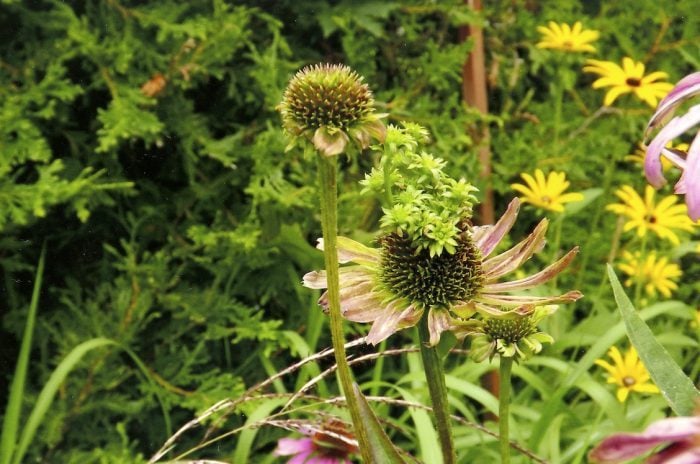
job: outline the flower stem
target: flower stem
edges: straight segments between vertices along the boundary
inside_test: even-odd
[[[500,440],[501,464],[510,464],[509,420],[509,412],[510,400],[511,380],[512,358],[508,357],[500,357],[500,365],[499,370],[500,378],[499,401],[499,432]]]
[[[318,155],[318,178],[321,197],[321,206],[322,228],[324,243],[324,253],[327,278],[331,334],[338,374],[342,388],[351,417],[355,434],[360,446],[363,462],[372,462],[368,444],[368,436],[361,417],[358,403],[352,392],[352,375],[346,358],[342,316],[340,310],[338,257],[337,256],[337,157],[329,157]]]
[[[419,334],[421,355],[430,395],[442,452],[444,464],[452,464],[456,463],[456,453],[454,447],[449,416],[447,397],[447,392],[442,361],[438,353],[436,348],[429,345],[430,336],[428,326],[428,312],[426,309],[419,323]]]

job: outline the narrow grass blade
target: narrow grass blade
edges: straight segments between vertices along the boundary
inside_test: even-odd
[[[616,302],[625,324],[627,333],[654,382],[658,386],[667,402],[677,415],[692,416],[696,401],[700,398],[700,394],[692,382],[663,347],[655,338],[651,330],[647,325],[636,313],[635,309],[623,289],[612,267],[608,264],[608,274],[613,290]]]
[[[0,440],[0,464],[10,464],[17,441],[17,433],[19,425],[24,388],[27,373],[33,333],[35,323],[44,268],[46,247],[44,243],[39,261],[26,323],[16,367],[9,395],[2,428],[2,436]]]
[[[394,464],[405,464],[405,462],[389,439],[356,383],[353,383],[353,389],[352,393],[355,397],[358,403],[360,414],[367,430],[368,439],[370,450],[369,450],[373,463]]]
[[[26,451],[33,439],[36,432],[51,404],[59,388],[71,371],[79,362],[85,354],[94,349],[108,345],[116,345],[116,342],[103,338],[94,338],[82,343],[74,348],[61,362],[52,373],[39,395],[35,405],[28,419],[21,436],[12,462],[16,464],[20,464]]]

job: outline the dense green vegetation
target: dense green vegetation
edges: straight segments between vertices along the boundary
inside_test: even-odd
[[[646,63],[647,72],[664,71],[670,84],[700,68],[700,22],[695,1],[493,1],[479,14],[461,2],[301,1],[3,1],[0,8],[0,258],[2,301],[0,399],[8,399],[44,247],[45,263],[36,312],[19,432],[56,367],[81,343],[94,343],[66,374],[22,462],[99,463],[146,462],[176,430],[220,400],[240,398],[248,388],[331,344],[326,317],[317,304],[318,294],[301,286],[304,273],[323,268],[323,255],[314,247],[321,230],[315,165],[299,150],[288,150],[277,108],[289,79],[302,66],[320,62],[345,63],[364,77],[387,124],[416,123],[428,129],[431,141],[423,148],[446,161],[445,171],[478,187],[477,200],[490,184],[497,218],[518,193],[510,186],[536,170],[564,172],[581,201],[569,203],[564,214],[525,204],[505,245],[519,242],[543,216],[551,220],[548,244],[525,268],[533,273],[578,244],[582,248],[575,262],[547,290],[580,290],[586,297],[563,307],[543,325],[556,341],[530,360],[514,366],[511,439],[548,462],[585,462],[586,452],[603,437],[619,430],[638,430],[671,412],[662,395],[633,393],[622,403],[595,359],[605,359],[610,346],[629,347],[604,264],[612,263],[643,319],[683,371],[696,383],[700,373],[699,344],[700,270],[696,225],[678,233],[678,241],[623,230],[624,217],[605,207],[621,200],[614,192],[625,184],[642,193],[646,184],[640,165],[627,159],[637,148],[653,108],[630,93],[603,107],[605,90],[590,87],[597,77],[582,70],[587,58],[620,63],[625,56]],[[380,151],[371,149],[340,157],[339,233],[371,246],[381,224],[381,203],[358,183],[379,163]],[[498,400],[479,380],[498,364],[472,362],[462,351],[446,358],[447,382],[453,413],[493,430]],[[418,355],[400,353],[352,367],[364,393],[427,404],[427,391]],[[427,412],[386,401],[371,404],[397,446],[427,463],[439,462],[435,435]],[[274,381],[259,392],[280,394],[234,406],[210,423],[217,434],[238,428],[251,416],[262,419],[333,363],[327,357]],[[284,462],[272,454],[278,439],[291,434],[273,423],[230,436],[191,455],[231,462]],[[484,27],[489,112],[486,116],[462,101],[462,66],[474,43],[463,39],[469,24]],[[625,252],[659,253],[682,270],[669,294],[647,292],[619,267]],[[594,53],[567,53],[535,47],[541,36],[537,29],[551,20],[598,30]],[[498,462],[498,444],[475,426],[454,423],[459,462]],[[375,347],[362,345],[349,350],[355,356],[415,345],[415,332],[407,329]],[[345,413],[306,397],[299,402],[311,406],[283,419]],[[338,394],[335,378],[326,376],[308,393],[327,398]],[[483,179],[477,153],[485,145],[493,152],[493,175]],[[196,428],[178,439],[179,452],[197,445],[204,433]],[[367,334],[369,324],[346,323],[347,340]],[[523,454],[513,451],[514,462],[527,462]],[[671,183],[656,198],[673,195]]]

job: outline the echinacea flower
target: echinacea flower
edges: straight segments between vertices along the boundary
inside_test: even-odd
[[[648,464],[695,464],[700,463],[700,417],[680,417],[661,419],[651,424],[642,433],[618,433],[606,438],[588,454],[591,462],[603,464],[613,464],[625,462],[641,456],[662,445],[663,447],[652,453],[644,462]]]
[[[554,313],[558,309],[557,305],[537,306],[532,313],[515,319],[500,319],[487,317],[482,320],[455,321],[451,329],[457,338],[461,339],[467,336],[472,337],[470,357],[477,362],[481,362],[487,358],[491,359],[496,356],[512,358],[517,362],[525,360],[541,351],[544,343],[553,343],[553,339],[550,335],[538,329],[538,324],[546,317]]]
[[[659,125],[663,127],[653,139],[648,146],[645,161],[645,173],[648,180],[654,187],[659,188],[665,183],[662,167],[662,160],[667,159],[683,170],[681,177],[675,186],[675,193],[684,194],[689,216],[696,221],[700,218],[700,162],[700,131],[693,129],[700,124],[700,105],[693,106],[684,115],[673,118],[664,126],[664,123],[682,103],[691,98],[700,94],[700,72],[696,72],[682,79],[660,103],[648,124],[645,134],[645,140]],[[667,148],[667,144],[691,129],[695,130],[694,140],[687,150]]]
[[[359,449],[356,440],[352,437],[343,423],[339,421],[328,421],[319,428],[309,427],[304,431],[307,437],[298,439],[288,438],[283,438],[278,441],[278,445],[274,452],[275,456],[293,456],[286,464],[350,464],[350,456],[357,453]]]
[[[650,382],[650,376],[646,368],[639,358],[637,353],[634,347],[630,347],[623,357],[617,347],[613,346],[607,353],[613,362],[613,365],[601,359],[596,360],[595,364],[600,366],[608,372],[608,377],[607,382],[618,385],[617,398],[620,402],[625,402],[631,392],[650,393],[659,393],[659,389]]]
[[[644,168],[647,148],[643,143],[639,143],[633,153],[625,156],[625,160],[632,162]],[[664,147],[675,153],[688,153],[689,145],[685,143],[680,143],[676,145],[669,143]],[[665,173],[675,165],[665,156],[661,156],[661,163],[662,171]]]
[[[442,332],[449,330],[455,317],[466,319],[477,313],[494,318],[517,318],[531,314],[536,306],[574,301],[583,296],[577,290],[556,296],[511,295],[510,293],[532,288],[550,280],[566,268],[579,250],[574,248],[557,261],[536,274],[509,282],[498,282],[502,277],[514,271],[544,246],[548,221],[544,218],[527,238],[503,253],[489,257],[514,224],[519,207],[519,199],[514,199],[498,222],[492,226],[473,227],[468,221],[461,221],[454,253],[445,252],[433,255],[425,248],[418,251],[407,236],[395,232],[387,233],[378,239],[379,249],[371,248],[344,237],[338,237],[339,262],[355,264],[340,268],[340,301],[342,316],[351,321],[373,324],[366,339],[368,343],[377,344],[399,330],[416,325],[426,310],[431,344],[437,344]],[[305,275],[303,281],[306,288],[327,289],[326,271],[314,271]],[[327,307],[327,296],[325,292],[318,301],[322,306]]]
[[[692,232],[694,224],[687,215],[687,209],[685,205],[677,204],[677,196],[668,196],[655,203],[655,191],[650,185],[646,185],[644,199],[630,186],[626,185],[614,192],[623,202],[608,205],[606,209],[620,215],[625,216],[627,220],[623,228],[626,232],[635,228],[639,237],[644,237],[647,231],[651,231],[661,238],[666,239],[675,245],[681,244],[676,231],[683,231]]]
[[[540,25],[537,29],[542,35],[542,40],[536,44],[536,48],[559,50],[569,52],[596,52],[596,48],[589,44],[599,38],[599,31],[593,30],[583,29],[581,22],[577,21],[572,27],[565,23],[558,24],[554,21],[550,21],[547,27]]]
[[[373,138],[383,141],[386,130],[380,119],[385,115],[375,113],[373,94],[361,76],[345,65],[318,64],[303,68],[291,80],[278,107],[281,114],[285,131],[291,138],[288,150],[301,140],[309,140],[324,156],[333,156],[344,152],[351,139],[362,149],[367,148]]]
[[[681,278],[682,274],[680,267],[676,264],[670,263],[667,257],[658,257],[655,251],[650,252],[642,259],[639,252],[633,253],[625,251],[622,256],[623,262],[619,264],[619,268],[629,277],[625,282],[626,286],[630,287],[636,282],[640,282],[649,297],[656,297],[658,291],[666,298],[670,298],[672,292],[678,288],[675,279]]]
[[[668,78],[667,72],[653,72],[645,76],[645,65],[641,62],[637,62],[626,56],[622,61],[622,67],[611,61],[587,60],[588,65],[583,68],[584,71],[594,73],[600,76],[592,85],[594,89],[610,87],[604,99],[604,105],[609,106],[621,95],[627,93],[633,93],[640,99],[652,107],[671,90],[673,84],[657,81]]]
[[[526,184],[513,183],[511,187],[524,195],[521,199],[523,203],[529,203],[538,208],[556,212],[564,212],[564,203],[582,201],[584,197],[581,193],[563,193],[571,185],[566,179],[566,174],[563,172],[550,172],[546,178],[542,170],[536,168],[534,176],[527,173],[522,173],[521,176]]]

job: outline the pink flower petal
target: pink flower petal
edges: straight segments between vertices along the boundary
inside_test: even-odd
[[[647,133],[663,122],[666,117],[672,115],[675,110],[681,103],[695,95],[700,94],[700,71],[687,76],[680,80],[664,99],[658,105],[656,111],[650,120],[647,127]]]
[[[663,443],[687,439],[696,435],[700,434],[700,417],[678,417],[660,420],[654,423],[641,433],[622,433],[613,435],[603,440],[595,449],[590,452],[589,457],[593,462],[608,463],[614,463],[634,458],[643,454]]]
[[[694,126],[700,123],[700,105],[696,105],[689,110],[685,115],[673,118],[654,138],[648,146],[646,153],[644,164],[644,168],[647,179],[651,185],[657,188],[661,187],[665,182],[660,157],[666,144],[687,131]]]
[[[696,222],[700,217],[700,134],[694,139],[688,152],[687,165],[683,173],[683,184],[685,192],[685,199],[688,209],[689,217]]]
[[[645,462],[645,464],[700,464],[700,447],[689,440],[688,441],[676,442],[660,451],[649,458]]]
[[[482,228],[478,230],[478,235],[472,237],[477,247],[482,252],[482,258],[486,258],[496,247],[512,227],[516,219],[519,210],[520,202],[516,196],[509,204],[507,209],[494,226],[487,229]]]
[[[278,440],[277,447],[273,454],[277,456],[286,456],[301,453],[311,453],[314,449],[312,438],[302,438],[298,439],[288,438],[282,438]]]
[[[449,330],[452,324],[452,319],[446,309],[438,308],[431,308],[429,311],[428,316],[429,342],[430,346],[434,346],[439,343],[442,332]]]

